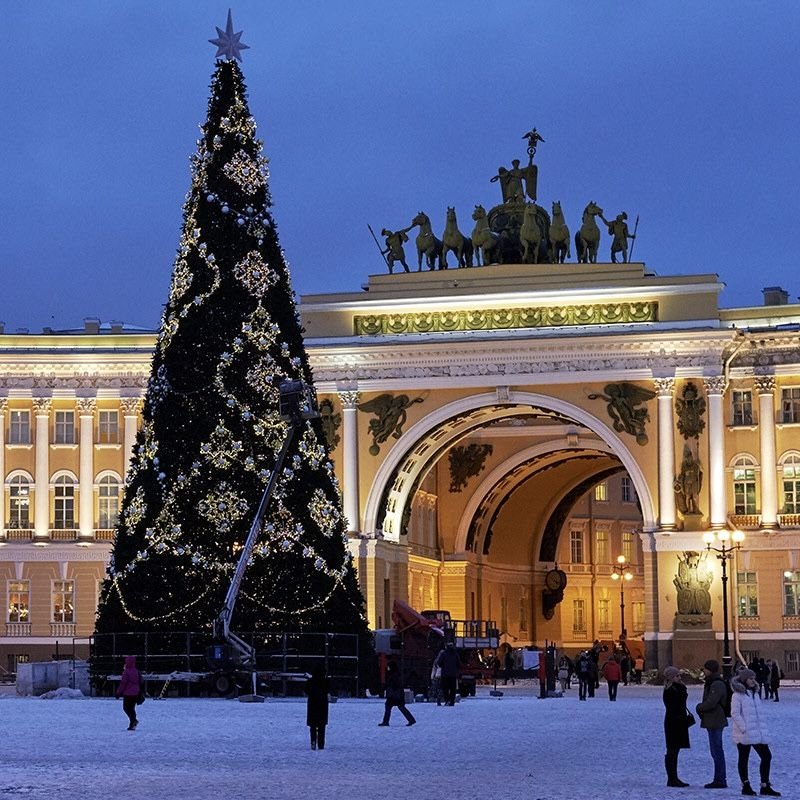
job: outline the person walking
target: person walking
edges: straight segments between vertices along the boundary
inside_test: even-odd
[[[763,796],[781,796],[780,792],[773,789],[770,783],[770,771],[772,756],[768,743],[766,721],[766,714],[761,703],[755,697],[757,689],[756,673],[750,669],[741,669],[731,680],[733,695],[731,699],[732,740],[736,744],[738,753],[738,771],[742,784],[742,795],[754,796],[758,793],[752,788],[749,779],[749,757],[751,746],[760,757],[760,777],[761,785],[759,794]]]
[[[680,670],[673,666],[667,666],[663,672],[665,681],[662,698],[665,709],[664,726],[666,748],[665,761],[665,766],[667,777],[667,787],[682,788],[690,785],[678,778],[678,758],[680,749],[690,749],[690,743],[688,731],[690,725],[687,705],[688,691],[682,680]]]
[[[779,702],[779,692],[780,682],[783,674],[777,662],[773,660],[771,666],[769,680],[769,686],[771,698],[774,702]]]
[[[609,700],[613,702],[617,700],[617,690],[621,677],[621,669],[616,655],[611,655],[603,665],[602,672],[603,676],[606,680],[608,689]]]
[[[328,721],[328,714],[330,685],[323,663],[315,665],[310,676],[306,682],[307,706],[306,725],[309,726],[311,750],[324,749],[326,728]]]
[[[136,712],[136,705],[143,703],[144,691],[142,676],[136,665],[136,657],[132,655],[125,657],[124,666],[119,685],[115,695],[123,699],[123,710],[129,721],[128,731],[134,731],[138,725]]]
[[[454,707],[460,667],[460,658],[454,645],[451,641],[440,654],[438,658],[441,671],[441,686],[445,705]]]
[[[510,679],[512,686],[515,685],[514,673],[515,661],[512,649],[509,647],[506,652],[504,659],[504,685],[506,685]]]
[[[386,695],[384,715],[383,719],[379,726],[388,726],[392,709],[396,706],[407,720],[407,726],[413,726],[416,722],[416,720],[406,707],[405,703],[404,690],[402,678],[399,668],[396,662],[392,660],[387,663],[386,670]]]
[[[726,767],[723,745],[723,730],[728,725],[725,710],[725,703],[727,695],[727,688],[724,681],[719,672],[720,668],[718,661],[711,659],[706,661],[703,667],[705,678],[702,701],[696,705],[696,710],[701,720],[701,727],[707,731],[710,751],[714,765],[714,779],[703,787],[708,789],[727,788]]]
[[[562,656],[559,662],[558,672],[557,674],[562,693],[566,691],[569,686],[569,682],[571,669],[571,662],[566,656]]]
[[[437,706],[441,706],[442,697],[441,686],[441,668],[439,664],[438,654],[432,665],[430,680],[430,688],[428,696],[429,700],[435,699]]]

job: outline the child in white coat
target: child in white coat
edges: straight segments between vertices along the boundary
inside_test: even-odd
[[[760,770],[761,786],[759,794],[763,796],[780,796],[780,792],[773,789],[770,784],[770,768],[772,755],[767,742],[766,718],[761,699],[756,697],[757,685],[755,673],[749,669],[741,669],[731,680],[733,695],[731,701],[731,710],[732,726],[731,736],[738,749],[738,770],[742,783],[742,794],[752,796],[758,794],[750,785],[748,774],[749,753],[752,746],[760,757]]]

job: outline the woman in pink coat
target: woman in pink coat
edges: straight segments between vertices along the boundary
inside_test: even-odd
[[[129,720],[129,726],[127,730],[131,731],[135,730],[138,724],[136,713],[136,707],[140,694],[143,694],[143,684],[141,674],[137,668],[135,656],[125,656],[124,668],[118,688],[115,695],[123,698],[123,709]]]

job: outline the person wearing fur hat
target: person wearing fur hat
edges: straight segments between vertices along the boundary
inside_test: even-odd
[[[663,672],[665,681],[663,695],[663,702],[665,707],[664,728],[666,744],[665,765],[667,776],[667,786],[681,788],[690,785],[679,779],[677,772],[679,749],[690,749],[688,714],[687,703],[688,691],[682,680],[680,670],[673,666],[667,666]]]
[[[755,672],[749,669],[741,669],[731,680],[733,695],[731,699],[732,739],[737,746],[738,756],[738,770],[742,785],[742,794],[752,796],[757,794],[749,782],[748,767],[750,748],[754,748],[760,759],[760,774],[761,786],[759,794],[763,796],[780,796],[780,792],[773,789],[770,784],[770,769],[772,756],[767,740],[766,717],[761,701],[756,698],[757,684]]]

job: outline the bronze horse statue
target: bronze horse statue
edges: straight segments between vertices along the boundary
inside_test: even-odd
[[[552,221],[549,228],[549,238],[552,250],[552,263],[564,263],[565,259],[571,257],[570,246],[570,234],[569,229],[565,223],[560,201],[554,201],[552,204]]]
[[[542,240],[542,232],[537,221],[536,212],[536,207],[534,203],[527,203],[525,206],[522,224],[519,231],[519,236],[522,247],[522,263],[539,263],[539,252]]]
[[[592,200],[584,209],[581,228],[575,235],[575,242],[578,261],[582,263],[596,263],[600,237],[600,230],[594,217],[603,215],[603,210]]]
[[[418,256],[418,271],[422,270],[422,260],[424,255],[429,270],[436,270],[436,262],[439,261],[438,268],[443,269],[442,250],[442,241],[435,237],[432,231],[431,223],[429,218],[424,212],[420,211],[412,220],[411,227],[419,226],[419,233],[416,238],[416,244]]]
[[[441,265],[443,269],[447,269],[447,254],[452,251],[456,255],[458,267],[473,267],[473,242],[459,231],[454,207],[447,207],[446,226],[442,238],[442,246]]]
[[[502,255],[496,246],[499,240],[499,235],[490,229],[486,211],[482,205],[476,205],[471,217],[476,223],[471,235],[472,244],[474,249],[476,264],[478,266],[490,264],[490,259],[502,264]]]

